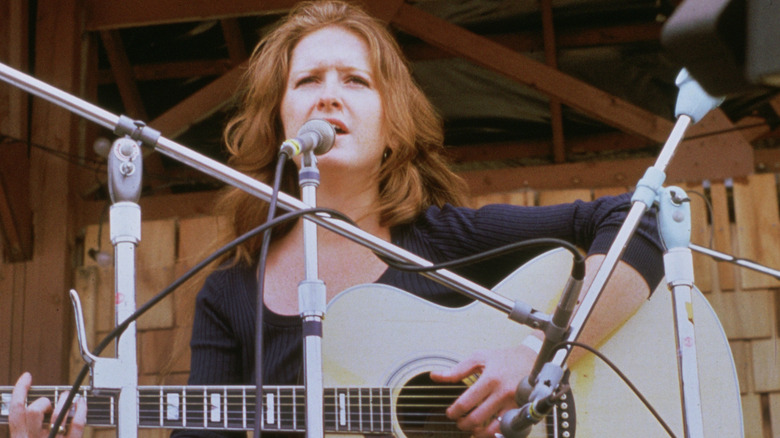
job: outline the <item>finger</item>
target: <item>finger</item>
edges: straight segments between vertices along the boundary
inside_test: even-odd
[[[24,426],[28,436],[38,436],[43,429],[44,414],[51,411],[51,403],[49,399],[43,397],[37,399],[28,405],[24,413]]]
[[[24,428],[24,415],[26,407],[26,397],[32,382],[32,377],[28,372],[24,372],[19,378],[16,383],[12,392],[12,396],[9,405],[9,424],[12,435],[18,430]]]
[[[484,362],[478,356],[473,356],[458,363],[452,367],[445,370],[431,371],[430,375],[431,379],[437,382],[446,382],[453,383],[469,377],[473,374],[480,371],[484,364]]]
[[[78,395],[74,398],[75,406],[75,412],[70,427],[68,438],[77,438],[81,437],[86,423],[87,413],[87,407],[86,400]]]
[[[498,414],[501,409],[500,399],[492,394],[486,395],[485,399],[464,416],[456,420],[457,427],[463,430],[472,431],[480,430],[486,427],[498,417]]]
[[[492,393],[490,387],[486,382],[478,380],[475,384],[470,387],[455,400],[446,412],[449,419],[459,421],[479,405]]]
[[[62,410],[64,405],[67,400],[69,392],[65,391],[59,395],[55,406],[52,413],[51,420],[51,424],[53,425],[60,414]],[[58,431],[58,435],[65,435],[68,429],[68,422],[69,420],[68,415],[65,415],[62,422],[59,427]]]

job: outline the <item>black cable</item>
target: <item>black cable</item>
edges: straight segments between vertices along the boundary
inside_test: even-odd
[[[262,407],[263,399],[262,395],[263,375],[263,324],[264,302],[264,284],[266,263],[272,232],[272,228],[268,228],[263,233],[261,248],[258,260],[258,268],[257,272],[258,282],[256,303],[255,366],[255,380],[256,394],[254,435],[259,437],[262,433]],[[287,154],[280,153],[277,160],[273,185],[267,216],[267,221],[272,220],[275,215],[284,167],[288,158]]]
[[[564,341],[556,345],[552,351],[556,351],[560,349],[564,349],[568,346],[579,347],[591,352],[599,358],[617,374],[646,407],[668,434],[671,438],[676,438],[676,436],[672,430],[646,398],[642,394],[639,390],[621,370],[610,360],[602,353],[596,349],[586,344],[574,341]]]
[[[473,255],[428,266],[420,266],[387,257],[377,254],[378,257],[390,266],[396,269],[409,272],[428,272],[437,270],[461,267],[473,264],[518,251],[524,249],[539,247],[543,247],[552,248],[561,247],[569,251],[574,256],[573,277],[581,279],[584,275],[584,257],[576,247],[567,241],[551,238],[538,238],[509,244]]]
[[[352,223],[350,218],[335,210],[324,208],[310,208],[287,213],[267,222],[240,236],[219,249],[200,262],[139,308],[135,312],[109,332],[91,353],[98,357],[106,347],[126,330],[129,325],[200,271],[226,253],[247,240],[266,230],[277,226],[288,221],[310,214],[324,213],[347,222]],[[56,433],[69,411],[75,396],[89,372],[89,365],[85,363],[73,384],[69,393],[57,418],[52,425],[49,438],[56,438]]]

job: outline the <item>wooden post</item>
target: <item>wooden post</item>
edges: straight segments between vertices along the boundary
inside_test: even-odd
[[[37,98],[33,102],[31,129],[33,143],[47,148],[33,147],[30,152],[30,202],[34,219],[33,259],[25,264],[24,281],[13,292],[15,299],[22,301],[20,325],[22,345],[12,345],[11,354],[21,368],[33,373],[34,384],[64,384],[67,377],[67,361],[73,324],[67,291],[72,286],[73,210],[70,191],[72,168],[59,154],[73,154],[76,149],[75,140],[77,118],[65,110]],[[81,25],[79,0],[39,0],[37,4],[34,75],[41,80],[71,93],[78,89],[80,65],[80,45]]]

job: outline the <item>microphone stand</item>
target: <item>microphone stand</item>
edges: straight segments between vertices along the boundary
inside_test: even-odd
[[[694,244],[690,244],[689,247],[692,250],[708,256],[717,261],[733,263],[738,266],[756,271],[773,277],[780,280],[780,270],[773,269],[749,260],[737,258],[731,255]]]
[[[117,116],[0,63],[0,79],[39,97],[43,98],[113,131],[119,135],[128,136],[137,142],[148,145],[167,156],[266,201],[272,198],[272,188],[227,166],[161,136],[159,132],[125,116]],[[678,120],[656,163],[639,182],[630,211],[596,275],[587,295],[572,320],[567,341],[576,340],[644,213],[654,202],[665,177],[664,171],[685,131],[692,121],[701,117],[721,102],[707,95],[683,70],[678,78],[680,93],[678,100]],[[422,274],[429,278],[507,314],[511,320],[544,331],[551,319],[521,301],[514,301],[449,271],[441,269]],[[305,219],[367,247],[379,255],[423,267],[432,266],[431,262],[338,219],[317,215],[306,215]],[[698,382],[687,380],[681,383],[685,417],[686,437],[690,434],[689,427],[693,427],[695,436],[700,436],[701,422],[700,403],[697,412]],[[278,197],[278,206],[289,211],[299,211],[309,207],[306,203],[281,192]],[[683,362],[695,361],[695,345],[692,337],[685,338],[684,345],[692,344],[693,348],[681,352],[678,364],[683,372]],[[558,350],[547,368],[555,367],[563,370],[570,349]],[[515,414],[502,417],[502,433],[506,424],[516,431],[517,423],[528,420]],[[675,290],[688,288],[692,274],[683,273],[683,279],[669,282]],[[556,389],[562,373],[554,369],[547,384]],[[692,312],[684,312],[679,315],[678,322],[687,322],[690,327],[693,323]],[[670,204],[675,207],[680,197],[672,195]],[[672,223],[679,223],[677,212],[670,216]],[[690,308],[690,297],[682,307]],[[696,388],[695,395],[688,390]],[[675,245],[680,239],[672,238]],[[678,329],[678,340],[682,334]]]
[[[114,261],[115,265],[115,324],[119,325],[136,311],[136,295],[135,250],[141,238],[141,210],[137,203],[141,193],[142,163],[142,152],[138,143],[128,137],[116,139],[108,153],[108,183],[110,196],[113,203],[110,210],[110,237],[115,250]],[[72,289],[70,294],[75,310],[80,353],[90,366],[92,386],[96,393],[106,389],[119,390],[117,411],[135,415],[125,414],[117,417],[117,437],[137,436],[138,424],[137,392],[138,382],[136,323],[132,322],[116,341],[116,358],[100,358],[91,353],[86,342],[83,315],[77,293]]]
[[[304,280],[299,284],[299,312],[301,316],[304,348],[304,379],[306,398],[306,414],[305,421],[307,438],[317,438],[324,436],[324,420],[323,407],[324,399],[322,365],[322,348],[323,322],[326,306],[326,284],[318,278],[317,225],[311,221],[303,221],[303,230],[305,274]],[[320,181],[320,174],[316,164],[315,152],[311,150],[303,154],[301,168],[299,172],[299,184],[301,188],[303,202],[310,207],[316,207],[316,191]]]

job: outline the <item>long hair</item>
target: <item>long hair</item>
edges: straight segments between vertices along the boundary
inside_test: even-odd
[[[278,147],[284,140],[280,109],[286,86],[291,55],[298,42],[309,34],[329,26],[341,27],[364,39],[369,49],[369,62],[372,67],[383,106],[384,124],[389,150],[379,172],[379,200],[378,211],[381,225],[390,227],[410,222],[430,205],[462,204],[466,184],[448,168],[444,155],[442,122],[431,104],[413,80],[408,66],[395,39],[383,23],[368,14],[359,7],[342,0],[304,2],[298,4],[281,24],[260,41],[253,52],[243,82],[241,99],[236,114],[227,124],[224,137],[230,155],[229,164],[236,169],[264,182],[272,181]],[[231,238],[240,235],[266,220],[268,204],[238,189],[229,189],[218,204],[218,211],[226,215],[231,223]],[[234,255],[236,261],[252,263],[259,250],[261,239],[254,239],[239,247]],[[298,195],[297,174],[293,164],[288,162],[281,189],[294,196]],[[276,237],[288,231],[288,227],[274,231]]]

